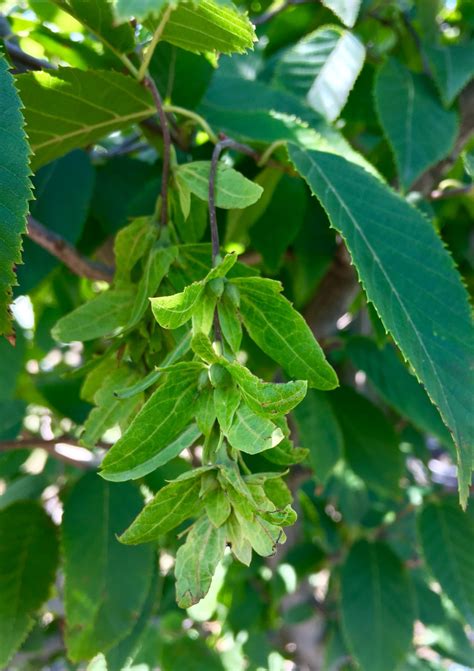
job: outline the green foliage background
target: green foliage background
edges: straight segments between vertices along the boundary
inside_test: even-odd
[[[474,343],[469,295],[473,287],[474,139],[474,11],[471,0],[336,0],[233,3],[227,0],[6,0],[0,3],[0,331],[0,493],[0,668],[12,670],[261,671],[430,671],[474,668],[474,520],[472,506]]]

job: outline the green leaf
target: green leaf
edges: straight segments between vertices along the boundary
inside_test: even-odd
[[[135,45],[134,40],[133,28],[128,24],[116,26],[114,18],[112,1],[106,0],[95,0],[92,2],[84,2],[84,0],[51,0],[60,8],[75,18],[110,47],[110,49],[116,53],[128,53],[133,51]]]
[[[355,23],[360,10],[362,0],[322,0],[322,4],[328,8],[347,26],[351,28],[353,27]]]
[[[252,557],[252,547],[248,539],[244,535],[241,526],[236,516],[233,512],[228,519],[226,525],[226,536],[231,548],[232,553],[236,559],[245,565],[249,567]]]
[[[177,247],[154,247],[150,253],[145,268],[143,275],[137,287],[136,294],[129,322],[127,323],[126,328],[131,328],[139,322],[148,307],[148,298],[156,293],[162,281],[167,274],[171,265],[176,258],[178,253]]]
[[[52,335],[58,342],[86,341],[106,336],[112,335],[123,327],[129,320],[135,296],[135,292],[131,289],[113,289],[101,293],[97,296],[74,310],[60,319],[52,329]]]
[[[393,336],[403,355],[409,362],[452,433],[457,444],[461,501],[465,503],[470,482],[472,431],[470,405],[472,346],[472,320],[466,292],[451,258],[431,225],[422,214],[365,172],[336,156],[317,152],[304,152],[292,147],[290,151],[292,160],[328,213],[332,225],[343,237],[352,256],[369,301],[373,302],[386,328]]]
[[[231,512],[231,507],[229,499],[224,490],[219,487],[218,488],[211,490],[204,500],[204,503],[207,515],[212,524],[216,527],[220,527],[225,523]]]
[[[227,434],[231,426],[235,413],[241,402],[241,394],[239,389],[235,386],[227,386],[223,387],[217,387],[214,391],[214,404],[217,418],[221,429],[224,434]]]
[[[357,393],[352,388],[344,387],[335,392],[331,397],[335,412],[343,431],[346,460],[354,472],[363,480],[367,487],[379,493],[383,496],[393,496],[398,497],[400,493],[400,480],[404,471],[404,461],[402,453],[399,448],[397,437],[390,423],[379,409],[364,397]]]
[[[232,362],[225,366],[240,387],[243,398],[248,406],[255,412],[264,416],[275,416],[288,414],[294,407],[302,401],[306,394],[307,388],[307,382],[300,380],[292,382],[277,384],[264,382],[254,375],[244,366],[236,362]]]
[[[195,410],[196,422],[201,432],[206,436],[210,434],[216,418],[216,414],[214,404],[214,389],[209,385],[202,390],[199,395],[196,404]]]
[[[230,347],[233,353],[237,353],[240,348],[242,337],[242,327],[235,306],[229,296],[224,293],[224,294],[218,304],[218,314],[219,322],[223,336]]]
[[[160,453],[173,444],[180,436],[192,417],[194,409],[193,405],[197,395],[197,380],[199,368],[192,368],[179,374],[167,373],[160,385],[148,400],[134,419],[125,433],[108,452],[102,464],[101,475],[106,479],[118,481],[138,478],[154,470],[161,461]],[[174,453],[174,445],[171,452]]]
[[[97,407],[91,411],[84,425],[84,432],[81,437],[81,442],[88,447],[94,447],[106,430],[118,424],[121,428],[125,426],[130,416],[143,400],[141,396],[134,396],[126,400],[122,400],[115,397],[114,393],[116,389],[134,382],[139,378],[137,372],[130,368],[124,366],[109,370],[101,386],[94,396],[94,401]]]
[[[463,88],[467,85],[474,75],[474,65],[472,55],[474,48],[474,41],[460,44],[427,45],[424,49],[433,71],[435,82],[441,94],[442,99],[447,106],[450,106]]]
[[[85,71],[67,67],[55,71],[41,72],[31,72],[17,76],[18,89],[24,105],[27,130],[33,152],[32,166],[34,170],[75,148],[84,147],[97,141],[111,133],[150,117],[156,112],[149,91],[132,78],[119,73],[107,71]]]
[[[284,542],[284,536],[279,526],[269,523],[261,517],[256,514],[252,520],[246,519],[240,515],[238,510],[236,510],[236,515],[242,530],[243,535],[250,543],[255,552],[263,557],[268,557],[275,553],[277,542]]]
[[[458,125],[457,113],[453,110],[445,110],[438,100],[430,82],[425,76],[414,74],[394,59],[390,59],[380,68],[375,85],[375,96],[378,113],[382,126],[393,151],[400,181],[404,189],[408,189],[423,172],[446,156],[451,150],[455,141]],[[393,106],[393,100],[397,100],[398,104]],[[429,125],[425,119],[430,119]]]
[[[276,361],[291,375],[308,381],[309,386],[324,389],[333,389],[338,383],[335,372],[326,360],[322,351],[303,318],[292,306],[288,300],[280,295],[281,285],[270,280],[258,278],[233,279],[232,282],[241,292],[240,311],[244,324],[251,337],[262,350]]]
[[[35,503],[27,501],[21,501],[11,505],[0,512],[0,664],[3,669],[20,646],[34,623],[33,616],[47,599],[54,580],[58,559],[57,536],[55,526],[42,508]]]
[[[397,355],[393,347],[386,346],[380,350],[369,338],[351,338],[347,347],[347,351],[356,368],[365,372],[370,382],[385,401],[403,416],[409,419],[420,430],[436,436],[448,447],[452,447],[452,439],[447,429],[443,423],[435,407],[430,401],[424,389],[410,372]]]
[[[232,425],[227,433],[227,437],[230,445],[236,449],[249,454],[255,454],[274,447],[284,439],[282,431],[271,421],[254,413],[245,403],[242,403],[236,412]]]
[[[130,526],[119,538],[122,543],[131,544],[145,543],[156,540],[176,527],[190,517],[194,517],[202,509],[202,503],[199,498],[200,484],[200,477],[193,477],[182,481],[172,482],[160,489],[154,498],[144,508]]]
[[[9,72],[7,63],[0,51],[0,86],[2,93],[0,107],[0,153],[2,157],[2,169],[0,175],[0,200],[1,204],[0,235],[2,242],[0,250],[0,335],[8,335],[12,333],[9,305],[12,299],[12,286],[16,284],[14,270],[14,265],[21,263],[21,235],[26,233],[26,217],[28,210],[28,201],[32,198],[31,186],[29,178],[30,173],[29,162],[30,151],[26,137],[23,118],[21,111],[22,104],[15,88],[13,78]]]
[[[62,533],[65,579],[66,643],[70,659],[76,661],[90,658],[100,651],[104,652],[126,636],[132,629],[147,596],[152,576],[153,562],[153,547],[129,548],[119,543],[116,536],[140,510],[142,501],[137,489],[130,484],[110,485],[93,473],[84,476],[75,484],[65,503]]]
[[[329,27],[325,26],[308,35],[285,51],[277,63],[275,70],[274,83],[294,94],[305,98],[310,106],[330,121],[337,119],[362,68],[365,57],[365,48],[359,40],[349,32],[337,27]]]
[[[158,16],[165,7],[170,6],[175,6],[179,0],[116,0],[115,7],[115,12],[119,21],[126,21],[132,17],[139,21],[144,20],[148,15]]]
[[[165,296],[150,298],[153,315],[161,327],[168,329],[175,329],[181,326],[190,319],[204,290],[204,285],[200,282],[195,282],[185,288],[183,292],[169,296]]]
[[[239,12],[231,2],[221,3],[214,0],[200,0],[200,3],[186,2],[181,2],[169,17],[162,34],[161,39],[181,48],[198,53],[214,51],[224,54],[229,54],[235,52],[242,53],[249,49],[253,48],[253,44],[256,39],[253,26],[247,17]]]
[[[359,540],[351,549],[342,569],[342,614],[344,635],[352,653],[364,671],[394,671],[406,656],[412,640],[415,615],[413,588],[408,573],[396,555],[384,543],[370,543],[365,540]]]
[[[225,527],[215,528],[206,516],[202,516],[193,526],[187,536],[186,541],[179,549],[176,556],[175,572],[176,580],[176,595],[178,605],[183,608],[187,608],[197,603],[207,594],[215,571],[218,564],[223,558],[225,549]]]
[[[136,219],[126,226],[120,229],[115,237],[114,244],[115,272],[115,282],[119,281],[130,282],[130,275],[135,265],[149,250],[157,236],[157,226],[147,217],[141,217]]]
[[[309,459],[316,479],[324,484],[331,474],[334,468],[343,455],[344,443],[342,431],[331,404],[326,394],[315,390],[309,390],[305,398],[293,412],[297,423],[300,444],[309,450]]]
[[[227,209],[242,209],[254,204],[262,194],[263,190],[260,185],[246,178],[239,172],[224,163],[220,162],[217,170],[215,186],[215,203],[217,207]],[[202,200],[208,202],[209,190],[210,161],[197,161],[179,165],[175,172],[175,177],[179,184],[184,184],[188,189]]]
[[[439,583],[444,591],[472,627],[474,623],[474,555],[472,551],[474,544],[474,524],[472,516],[462,512],[453,500],[447,500],[429,502],[425,504],[419,516],[418,523],[418,529],[425,559],[435,578]]]

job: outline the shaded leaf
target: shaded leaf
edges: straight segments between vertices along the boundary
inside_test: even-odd
[[[394,59],[390,59],[383,65],[378,74],[375,86],[375,96],[378,113],[382,126],[394,153],[399,179],[404,189],[408,189],[423,172],[443,158],[452,150],[456,136],[458,124],[456,111],[445,110],[438,100],[430,82],[424,75],[414,74]],[[393,106],[393,100],[397,100],[398,104]]]
[[[474,65],[472,56],[474,48],[474,42],[457,44],[429,45],[424,48],[433,70],[434,78],[442,98],[446,105],[451,105],[459,93],[468,83],[474,75]]]
[[[353,27],[356,21],[362,3],[361,0],[322,0],[322,4],[329,8],[346,26]]]
[[[236,412],[232,425],[227,433],[227,437],[230,445],[236,449],[249,454],[255,454],[271,448],[277,445],[282,441],[284,437],[282,431],[268,419],[256,414],[243,402]]]
[[[32,616],[47,599],[54,580],[58,559],[58,546],[55,526],[41,507],[35,503],[27,501],[19,501],[0,511],[0,667],[5,667],[12,656],[20,646],[34,623]]]
[[[430,223],[419,212],[364,171],[333,155],[316,152],[304,152],[293,146],[290,150],[292,159],[328,213],[332,225],[343,237],[351,254],[368,297],[374,304],[386,328],[393,336],[403,355],[410,363],[453,435],[457,444],[461,501],[466,502],[472,462],[472,434],[470,405],[471,369],[473,358],[471,313],[465,289],[450,257]]]
[[[344,636],[353,654],[364,671],[394,671],[406,656],[412,639],[415,614],[413,589],[408,574],[397,556],[384,543],[370,543],[364,539],[352,546],[342,570],[342,612]]]

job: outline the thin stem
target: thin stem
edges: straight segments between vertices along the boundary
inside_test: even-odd
[[[40,246],[61,261],[74,273],[79,276],[94,280],[103,280],[108,282],[112,281],[114,273],[113,269],[101,263],[93,261],[83,256],[66,240],[37,221],[29,215],[27,224],[29,237]]]
[[[166,226],[168,222],[168,190],[170,171],[171,138],[169,127],[164,108],[161,96],[154,81],[150,76],[146,76],[142,83],[150,90],[156,106],[160,121],[163,137],[163,166],[162,173],[161,196],[162,201],[161,206],[161,225]]]
[[[149,65],[155,49],[160,39],[166,24],[173,9],[172,5],[168,5],[159,24],[152,37],[152,39],[144,55],[143,60],[137,73],[137,78],[140,82],[144,79],[147,73]]]
[[[272,7],[266,12],[260,15],[251,18],[252,23],[257,26],[263,24],[267,22],[282,12],[289,8],[293,6],[305,4],[309,4],[315,2],[319,2],[319,0],[287,0],[277,5]]]
[[[265,165],[268,161],[270,157],[276,149],[287,144],[287,140],[277,140],[272,143],[262,154],[257,164],[260,167]]]
[[[211,141],[215,144],[219,141],[218,137],[211,128],[207,122],[203,117],[196,113],[190,110],[174,105],[165,105],[164,108],[166,113],[172,113],[179,114],[185,117],[189,118],[193,120],[202,127],[209,137]]]
[[[220,246],[215,201],[216,178],[219,160],[221,153],[227,148],[234,146],[234,141],[228,138],[226,138],[219,141],[215,146],[212,155],[209,179],[208,201],[209,205],[209,219],[211,236],[212,250],[212,265],[216,266],[218,257],[220,252]]]
[[[64,443],[68,447],[70,452],[78,451],[80,450],[82,454],[89,451],[78,445],[76,441],[67,436],[63,436],[50,440],[40,438],[35,436],[30,438],[27,437],[9,441],[0,441],[0,453],[21,449],[29,449],[40,448],[45,450],[51,456],[65,463],[84,469],[91,469],[96,468],[99,464],[99,460],[90,452],[90,459],[86,460],[78,458],[78,454],[74,455],[58,449],[59,444]]]
[[[14,64],[20,64],[31,70],[56,69],[56,66],[49,62],[35,57],[25,52],[17,45],[6,38],[4,42],[5,49],[12,60]]]
[[[474,185],[472,184],[470,185],[465,185],[457,187],[444,189],[437,189],[431,192],[429,199],[432,200],[440,200],[458,196],[467,195],[474,191]]]

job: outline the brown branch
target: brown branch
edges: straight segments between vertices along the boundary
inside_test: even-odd
[[[444,190],[440,189],[436,189],[430,193],[429,199],[434,201],[446,199],[462,195],[468,195],[472,192],[474,192],[474,183],[469,185],[465,185],[458,187]]]
[[[83,256],[68,242],[56,233],[48,229],[33,218],[34,217],[28,216],[28,234],[31,239],[44,249],[57,258],[73,272],[79,276],[94,280],[103,280],[109,282],[113,279],[113,269],[101,263],[89,259]]]
[[[46,69],[56,69],[56,67],[51,63],[47,61],[39,59],[25,52],[16,44],[6,39],[4,41],[5,49],[15,67],[19,65],[25,67],[25,69],[38,71]]]
[[[163,106],[162,98],[154,81],[151,77],[145,77],[143,84],[151,93],[159,116],[163,141],[163,166],[162,173],[161,196],[162,200],[161,207],[161,225],[166,226],[168,222],[168,190],[170,171],[171,139],[169,124]]]
[[[67,436],[63,436],[50,440],[40,438],[41,437],[27,437],[14,440],[6,440],[0,441],[0,453],[21,449],[31,449],[40,448],[44,450],[53,457],[69,465],[84,469],[96,469],[100,462],[91,452],[91,458],[88,462],[58,451],[57,446],[60,443],[65,443],[73,450],[75,448],[86,449],[78,444],[78,442]],[[108,447],[101,444],[99,446],[103,448]]]

